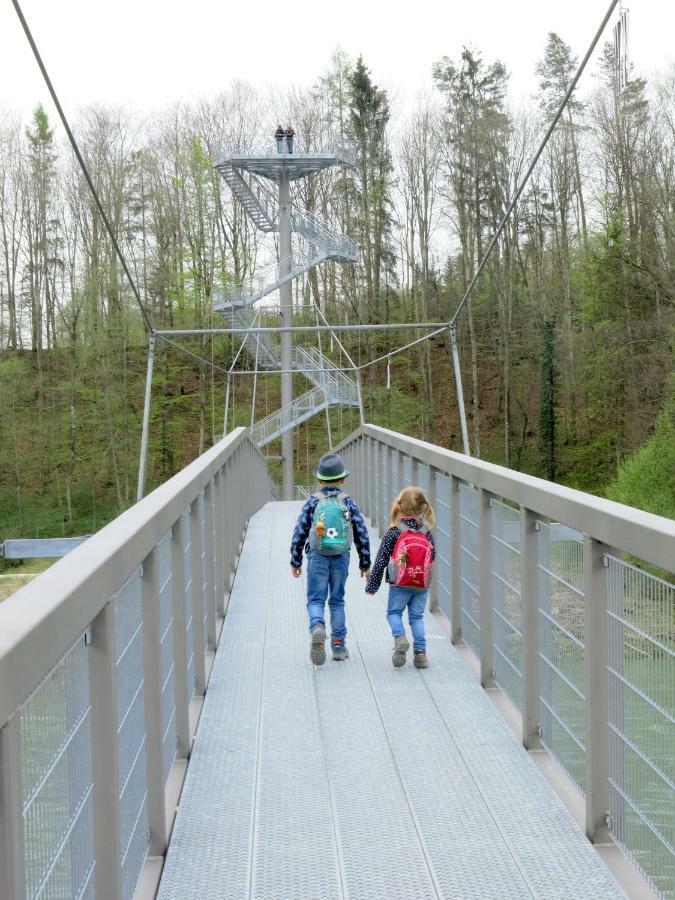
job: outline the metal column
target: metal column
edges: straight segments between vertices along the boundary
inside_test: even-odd
[[[137,491],[137,502],[143,499],[146,463],[148,448],[149,424],[153,373],[155,341],[155,336],[151,333],[149,336],[149,344],[146,379],[142,432]]]
[[[281,166],[279,178],[279,210],[280,280],[291,273],[291,236],[292,230],[290,214],[290,185],[287,167]],[[293,397],[292,372],[292,334],[288,332],[281,332],[281,405],[285,412],[283,424],[290,422],[292,415],[290,408]],[[288,429],[281,435],[282,448],[283,500],[292,500],[294,493],[293,429]],[[288,278],[279,288],[282,326],[289,328],[292,324],[292,280]]]

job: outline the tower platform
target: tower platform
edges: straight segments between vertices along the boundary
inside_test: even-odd
[[[300,153],[280,153],[276,152],[226,155],[218,158],[214,165],[216,169],[229,165],[278,183],[281,170],[285,170],[291,182],[317,173],[333,166],[354,166],[356,158],[355,152],[348,148],[314,154]]]

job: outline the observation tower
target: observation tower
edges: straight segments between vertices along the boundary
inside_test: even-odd
[[[357,244],[314,214],[297,208],[291,201],[291,183],[310,177],[332,166],[353,167],[357,158],[354,149],[343,147],[317,153],[291,153],[284,138],[280,151],[221,156],[214,164],[253,223],[263,233],[279,233],[279,261],[243,283],[229,286],[224,291],[214,293],[213,309],[223,313],[235,327],[252,327],[257,315],[255,304],[274,291],[279,290],[282,330],[291,327],[293,314],[292,281],[322,262],[355,263],[358,255]],[[280,437],[282,444],[283,499],[294,499],[293,428],[330,405],[359,406],[358,384],[318,350],[293,347],[293,333],[281,330],[278,336],[250,334],[244,337],[244,347],[262,369],[281,371],[281,408],[253,426],[255,442],[261,447]],[[297,398],[293,397],[293,370],[300,370],[312,384],[311,390]]]

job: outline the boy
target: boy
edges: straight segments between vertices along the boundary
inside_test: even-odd
[[[294,578],[301,577],[303,549],[308,555],[307,589],[307,605],[310,635],[310,660],[316,665],[323,665],[326,659],[325,644],[326,633],[324,614],[325,603],[328,598],[331,622],[331,647],[333,660],[343,660],[349,655],[345,643],[346,632],[344,602],[345,583],[347,578],[352,535],[359,557],[361,576],[367,578],[370,572],[370,552],[368,531],[358,508],[352,499],[341,490],[348,474],[339,454],[329,453],[321,457],[315,472],[321,490],[307,500],[302,509],[294,530],[291,545],[291,571]]]

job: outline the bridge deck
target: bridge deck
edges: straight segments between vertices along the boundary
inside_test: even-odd
[[[433,617],[428,617],[430,667],[426,672],[391,667],[391,640],[384,614],[386,589],[373,599],[365,598],[354,558],[347,593],[350,660],[315,668],[309,663],[304,602],[304,579],[295,583],[288,574],[288,545],[298,503],[268,504],[252,519],[242,554],[162,878],[158,900],[242,898],[380,898],[388,900],[419,898],[619,898],[623,893],[539,771],[470,674]]]

